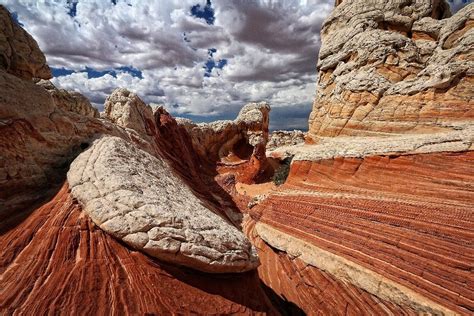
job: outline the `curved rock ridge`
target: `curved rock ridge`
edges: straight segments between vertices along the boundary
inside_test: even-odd
[[[259,263],[255,250],[243,233],[221,217],[202,205],[200,201],[180,178],[176,177],[167,163],[139,149],[122,139],[115,137],[104,137],[95,141],[91,147],[76,158],[71,165],[68,178],[72,194],[84,206],[84,210],[100,228],[131,246],[159,259],[191,267],[202,271],[214,273],[243,272],[256,268]]]
[[[12,74],[20,78],[28,80],[35,78],[50,79],[52,76],[44,55],[39,48],[37,42],[20,26],[14,21],[6,8],[0,4],[0,58],[0,67]]]
[[[318,64],[319,74],[317,94],[309,120],[309,136],[314,140],[327,136],[354,135],[365,136],[398,133],[427,133],[451,128],[452,123],[469,121],[474,118],[472,95],[474,60],[472,49],[474,41],[474,5],[468,5],[450,18],[449,7],[445,1],[424,0],[404,2],[396,1],[377,1],[351,0],[340,3],[325,22],[321,33],[322,41]]]
[[[256,223],[247,217],[243,228],[258,250],[259,257],[262,263],[258,269],[259,276],[265,284],[287,300],[294,303],[308,315],[417,315],[416,310],[406,305],[397,305],[388,300],[384,300],[345,280],[337,277],[302,260],[307,258],[299,256],[302,253],[286,251],[290,248],[297,249],[291,242],[285,243],[281,235],[272,236],[266,235],[270,241],[266,242],[258,235],[264,235],[257,231],[256,226],[261,226],[266,224]],[[275,239],[280,241],[277,250]],[[288,239],[292,237],[281,234]]]

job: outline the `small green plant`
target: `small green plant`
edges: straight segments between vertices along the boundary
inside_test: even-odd
[[[280,166],[275,172],[272,178],[272,180],[275,184],[279,186],[279,185],[284,184],[288,176],[289,175],[291,162],[293,157],[288,157],[283,160]]]

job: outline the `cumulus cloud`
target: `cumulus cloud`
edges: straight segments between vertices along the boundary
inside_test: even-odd
[[[5,0],[7,8],[15,14],[27,30],[37,40],[56,76],[52,81],[56,86],[84,93],[100,110],[107,95],[116,87],[125,87],[139,94],[146,102],[164,104],[174,115],[185,116],[201,121],[217,118],[232,118],[246,102],[265,100],[272,104],[272,128],[305,128],[316,86],[316,61],[320,43],[319,32],[323,21],[333,8],[334,0],[292,0],[282,1],[260,0],[150,0],[77,0],[67,1]],[[460,7],[460,1],[453,1],[453,7]]]

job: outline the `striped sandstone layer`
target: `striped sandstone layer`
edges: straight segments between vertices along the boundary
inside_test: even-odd
[[[301,259],[322,269],[371,293],[399,304],[411,306],[418,311],[468,314],[474,311],[473,243],[474,239],[474,211],[472,207],[474,199],[474,151],[450,153],[446,152],[412,155],[368,156],[359,158],[347,157],[337,157],[312,161],[293,161],[288,181],[281,188],[253,209],[261,215],[259,222],[263,228],[257,230],[269,244],[277,248],[282,248],[280,239],[293,239],[301,244],[303,249],[299,249]],[[353,265],[343,267],[334,260],[332,269],[316,262],[323,251]],[[399,286],[400,295],[381,295],[380,287],[389,287],[394,283]],[[367,276],[360,281],[350,275],[355,266],[362,268]],[[266,226],[270,226],[273,237],[263,231]],[[317,256],[311,256],[311,247],[318,249]]]
[[[307,263],[302,259],[286,253],[268,245],[259,235],[260,231],[254,227],[263,225],[250,219],[245,222],[245,231],[256,247],[262,264],[258,269],[259,278],[277,294],[298,306],[308,315],[407,315],[417,315],[416,311],[408,306],[401,306],[380,298],[344,280],[338,279],[331,274]]]
[[[0,312],[5,315],[16,314],[120,315],[207,314],[279,314],[273,307],[277,302],[268,297],[255,271],[241,274],[210,275],[162,263],[140,252],[131,250],[101,230],[85,215],[80,206],[71,196],[66,182],[53,198],[32,211],[29,217],[15,226],[1,227],[0,242],[1,253],[0,261]]]

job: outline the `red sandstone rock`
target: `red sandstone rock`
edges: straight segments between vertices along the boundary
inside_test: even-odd
[[[398,315],[417,315],[415,311],[407,307],[401,307],[389,302],[380,299],[352,285],[337,279],[330,274],[309,265],[300,259],[292,257],[283,252],[276,251],[260,238],[255,230],[255,223],[252,219],[245,224],[245,231],[257,248],[262,265],[258,269],[258,273],[263,282],[283,298],[296,305],[308,315],[365,315],[370,314],[379,315],[392,313]]]
[[[51,200],[40,207],[31,210],[30,215],[22,222],[9,227],[1,226],[0,244],[0,314],[83,314],[94,315],[115,314],[134,315],[153,314],[157,315],[170,314],[278,314],[260,282],[256,272],[234,275],[211,275],[160,263],[139,252],[130,250],[94,225],[68,193],[68,186],[65,184]]]
[[[260,221],[301,240],[349,260],[402,285],[457,313],[468,314],[474,310],[474,282],[471,271],[473,258],[470,244],[474,237],[474,213],[472,207],[474,196],[471,187],[474,176],[474,152],[424,154],[403,156],[375,156],[363,158],[338,158],[316,161],[293,161],[289,178],[284,186],[257,206],[252,211],[261,213]]]

